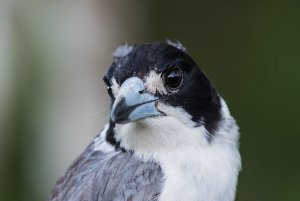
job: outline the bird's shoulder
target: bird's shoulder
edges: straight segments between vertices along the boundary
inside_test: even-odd
[[[118,151],[107,149],[107,145],[100,135],[95,138],[95,139],[73,163],[68,169],[65,175],[58,180],[50,196],[49,201],[72,200],[80,200],[93,201],[97,200],[105,201],[146,200],[157,200],[157,197],[160,192],[160,188],[162,177],[161,169],[157,163],[151,162],[145,162],[133,156],[133,153]]]

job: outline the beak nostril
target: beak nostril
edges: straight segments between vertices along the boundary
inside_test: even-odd
[[[138,91],[139,94],[141,94],[145,93],[145,89]]]

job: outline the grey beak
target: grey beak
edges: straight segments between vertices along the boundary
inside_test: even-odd
[[[121,87],[115,100],[111,110],[111,120],[116,123],[123,124],[135,121],[141,119],[149,117],[163,115],[162,113],[157,110],[155,106],[155,102],[158,98],[148,93],[145,93],[144,90],[145,88],[142,80],[136,77],[131,77],[124,82]]]

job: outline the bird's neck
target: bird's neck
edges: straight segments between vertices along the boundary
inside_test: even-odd
[[[169,153],[165,153],[158,158],[160,164],[162,168],[165,177],[165,181],[159,201],[175,201],[179,200],[192,201],[233,201],[234,199],[238,173],[240,165],[240,157],[238,151],[235,147],[216,145],[203,149],[193,149]]]
[[[222,111],[223,119],[218,129],[214,134],[214,138],[209,142],[206,137],[207,131],[202,127],[190,127],[175,118],[169,117],[157,118],[153,118],[140,123],[127,124],[115,127],[116,135],[116,139],[121,142],[121,146],[128,150],[134,150],[135,155],[147,161],[152,160],[157,161],[160,165],[163,171],[165,179],[159,201],[234,201],[238,173],[240,169],[241,161],[238,149],[238,136],[239,138],[238,128],[233,118],[231,117],[225,104]]]
[[[144,139],[130,141],[130,145],[134,145],[135,155],[144,159],[157,161],[161,167],[164,175],[164,181],[159,201],[233,201],[235,197],[235,193],[238,174],[240,169],[241,161],[237,145],[237,137],[238,139],[237,129],[233,129],[231,126],[219,133],[215,133],[217,137],[210,142],[205,142],[199,137],[201,130],[189,132],[189,130],[184,131],[177,129],[180,134],[176,134],[174,129],[170,135],[170,129],[164,133],[154,132],[145,132],[140,135]],[[172,143],[164,146],[161,136],[168,135],[167,141]],[[127,140],[132,140],[137,138],[123,138]],[[144,140],[148,135],[151,136],[148,140]],[[155,139],[158,135],[159,139]]]

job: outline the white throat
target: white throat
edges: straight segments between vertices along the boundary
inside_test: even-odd
[[[237,126],[234,119],[230,115],[227,107],[224,101],[222,100],[223,121],[214,135],[214,139],[210,142],[206,138],[207,132],[203,126],[197,127],[186,126],[183,119],[174,118],[175,115],[165,117],[153,118],[140,122],[136,122],[123,125],[117,125],[115,129],[116,133],[116,138],[125,149],[134,150],[135,155],[145,160],[153,160],[159,162],[164,174],[164,183],[159,201],[233,201],[235,197],[235,193],[238,173],[241,165],[241,161],[238,149],[238,139],[239,135]]]
[[[176,153],[166,153],[158,159],[159,161],[165,176],[164,188],[160,197],[160,201],[175,201],[179,200],[194,201],[234,201],[238,173],[240,166],[240,157],[237,149],[228,146],[216,145],[212,145],[214,147],[198,149],[190,149],[183,151],[178,150]]]

